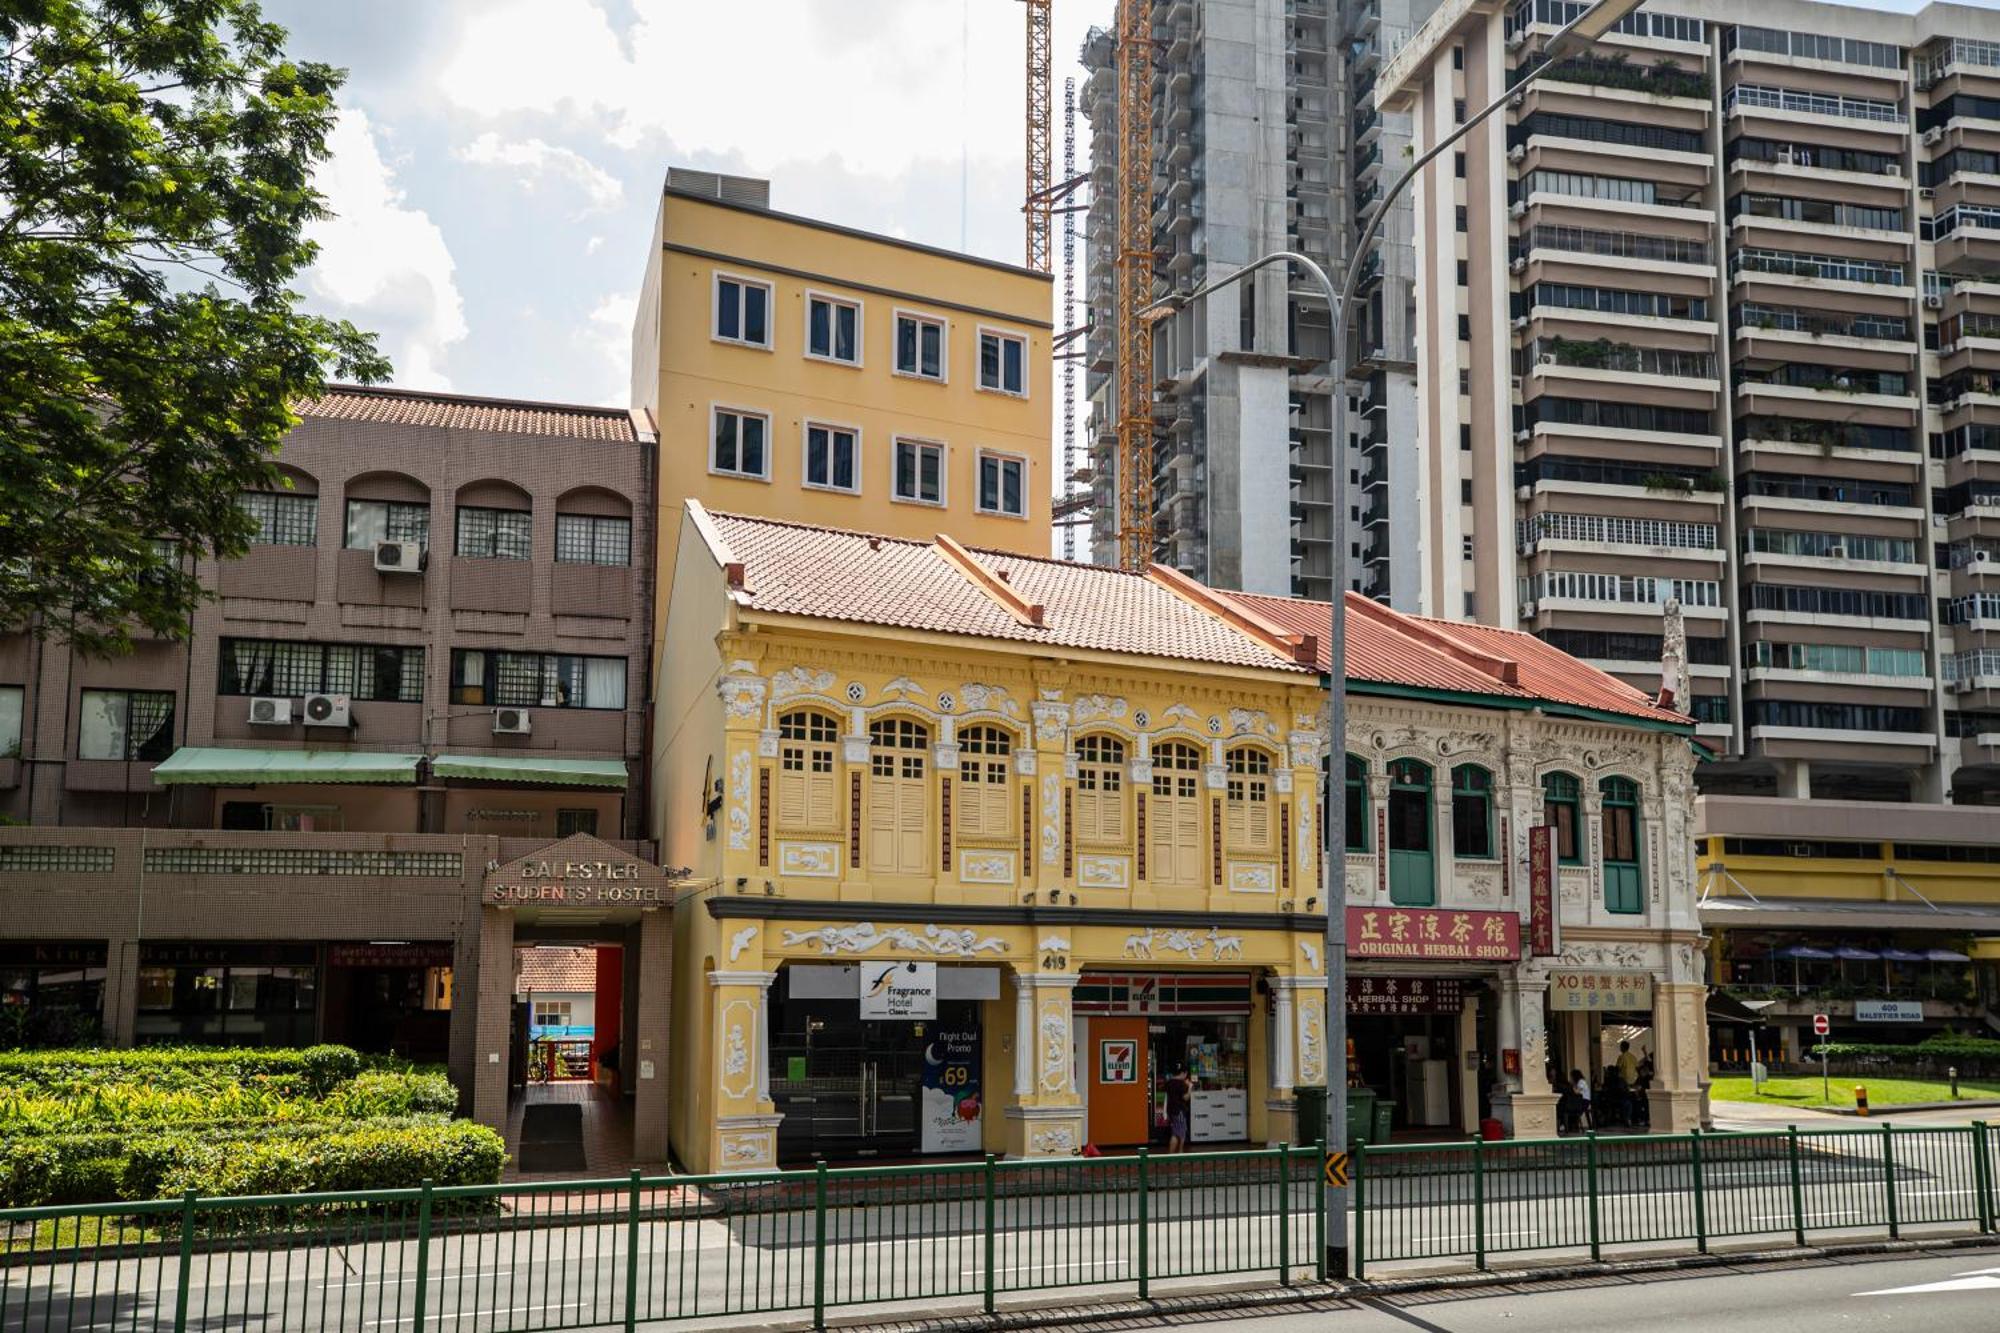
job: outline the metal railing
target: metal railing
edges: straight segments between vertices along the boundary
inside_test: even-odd
[[[1157,1281],[1264,1272],[1282,1283],[1317,1274],[1322,1254],[1318,1148],[1280,1148],[1180,1155],[1016,1160],[687,1177],[656,1177],[230,1198],[195,1198],[0,1210],[0,1331],[102,1329],[139,1333],[258,1329],[258,1333],[433,1333],[523,1333],[806,1312],[821,1326],[830,1308],[958,1301],[992,1311],[1000,1295],[1083,1287],[1134,1288],[1143,1299]]]
[[[1356,1153],[1353,1258],[1356,1278],[1379,1263],[1468,1257],[1482,1270],[1494,1254],[1567,1250],[1596,1261],[1618,1246],[1683,1241],[1705,1254],[1714,1240],[1769,1237],[1803,1246],[1811,1233],[1903,1233],[1912,1227],[1998,1229],[1995,1180],[2000,1177],[2000,1133],[1977,1121],[1966,1127],[1803,1130],[1601,1138],[1594,1134],[1551,1140],[1364,1146]]]

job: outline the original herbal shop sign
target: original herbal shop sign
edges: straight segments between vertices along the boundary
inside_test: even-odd
[[[503,906],[539,905],[561,907],[627,905],[666,905],[671,899],[663,872],[640,861],[578,860],[529,858],[500,869],[486,884],[483,897],[487,904]]]

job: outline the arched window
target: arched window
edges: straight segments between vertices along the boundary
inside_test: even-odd
[[[777,787],[777,822],[781,828],[820,831],[837,831],[840,822],[836,771],[836,749],[839,725],[832,717],[815,711],[799,710],[781,715],[779,729],[779,773]]]
[[[889,718],[871,723],[870,787],[869,792],[870,871],[884,874],[923,875],[930,871],[928,812],[930,787],[927,776],[930,733],[925,725],[905,718]]]
[[[1122,741],[1108,736],[1086,735],[1076,741],[1076,837],[1082,843],[1101,845],[1121,845],[1127,840],[1124,787],[1126,747]]]
[[[956,825],[960,837],[997,839],[1011,836],[1013,825],[1013,787],[1010,780],[1012,740],[1009,734],[997,727],[984,725],[965,728],[958,740],[960,789],[956,805]]]
[[[1270,754],[1254,747],[1239,747],[1228,750],[1226,757],[1225,844],[1229,851],[1253,854],[1271,854],[1275,852],[1274,833],[1275,820]]]
[[[1430,767],[1414,759],[1398,759],[1389,764],[1390,787],[1387,812],[1390,894],[1392,904],[1411,906],[1429,906],[1435,902],[1432,825],[1432,773]]]
[[[1557,772],[1545,775],[1543,780],[1544,798],[1544,823],[1552,827],[1557,859],[1562,864],[1581,864],[1583,859],[1580,836],[1581,824],[1580,784],[1576,777],[1566,773]]]
[[[1458,858],[1491,859],[1495,856],[1492,799],[1492,779],[1489,771],[1477,765],[1462,765],[1452,770],[1453,853]]]
[[[1344,832],[1345,850],[1351,852],[1367,852],[1370,845],[1368,777],[1367,760],[1350,754],[1345,759],[1345,827]]]
[[[1148,877],[1158,887],[1198,887],[1202,881],[1202,848],[1201,753],[1192,745],[1171,741],[1153,750],[1153,773],[1148,825],[1149,858]]]
[[[1644,892],[1640,845],[1638,837],[1639,791],[1635,783],[1623,777],[1609,777],[1601,782],[1602,811],[1601,818],[1606,909],[1614,913],[1637,914],[1644,912]]]

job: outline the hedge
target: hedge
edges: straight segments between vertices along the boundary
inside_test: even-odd
[[[0,1135],[56,1131],[82,1132],[119,1125],[173,1127],[247,1121],[363,1120],[421,1113],[448,1115],[457,1105],[456,1091],[443,1074],[370,1072],[340,1083],[322,1098],[295,1097],[268,1085],[227,1084],[219,1088],[159,1088],[149,1084],[99,1083],[65,1095],[43,1088],[15,1091],[0,1088]]]
[[[0,1088],[35,1089],[71,1096],[96,1085],[139,1083],[167,1090],[219,1088],[232,1084],[271,1086],[299,1096],[323,1096],[369,1067],[382,1067],[346,1046],[323,1045],[304,1048],[204,1047],[145,1047],[127,1050],[87,1049],[0,1053]]]
[[[190,1187],[203,1195],[307,1192],[410,1187],[427,1178],[438,1184],[497,1183],[505,1162],[504,1140],[490,1128],[470,1122],[409,1117],[364,1123],[251,1124],[227,1128],[24,1135],[0,1140],[0,1207],[178,1196]]]
[[[2000,1040],[1949,1033],[1934,1036],[1914,1045],[1840,1042],[1813,1046],[1807,1054],[1816,1061],[1823,1050],[1829,1062],[1842,1067],[1843,1072],[1882,1068],[1885,1064],[1893,1071],[1940,1079],[1954,1066],[1963,1078],[2000,1077]]]

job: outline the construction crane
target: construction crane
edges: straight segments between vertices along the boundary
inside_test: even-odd
[[[1155,260],[1151,225],[1153,161],[1151,123],[1153,56],[1150,0],[1119,0],[1117,13],[1118,147],[1117,221],[1118,243],[1114,268],[1117,345],[1118,450],[1116,459],[1117,533],[1120,566],[1132,570],[1143,570],[1153,555],[1153,387],[1151,330],[1140,314],[1151,303]]]
[[[1039,273],[1051,272],[1054,196],[1052,140],[1052,0],[1024,0],[1026,11],[1026,134],[1025,147],[1026,181],[1024,211],[1026,218],[1026,266]]]

